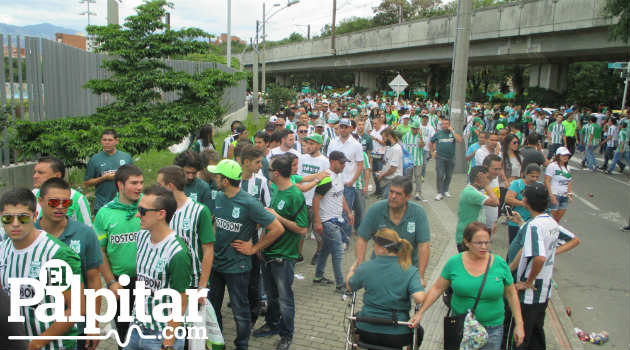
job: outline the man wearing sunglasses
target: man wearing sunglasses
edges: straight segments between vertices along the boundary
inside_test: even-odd
[[[54,157],[45,156],[40,158],[34,168],[33,181],[34,188],[33,192],[37,199],[39,198],[40,188],[43,183],[47,180],[54,177],[65,179],[65,166],[62,161]],[[81,193],[75,189],[71,189],[71,194],[72,204],[68,209],[67,213],[70,218],[91,227],[92,223],[90,205],[86,197]],[[37,211],[40,216],[41,214],[41,208],[37,203]]]
[[[96,234],[90,227],[70,219],[67,215],[68,208],[72,205],[71,189],[68,183],[63,179],[54,177],[43,183],[40,189],[39,205],[42,209],[41,217],[35,222],[35,229],[41,229],[69,246],[81,258],[81,275],[86,287],[93,290],[101,289],[101,282],[99,269],[103,261]],[[77,349],[94,349],[98,344],[99,340],[77,340]],[[76,323],[79,332],[82,336],[85,323]],[[100,313],[100,303],[96,303],[95,308],[96,314]]]
[[[94,222],[94,226],[100,245],[103,258],[103,263],[101,267],[101,272],[108,288],[118,296],[118,289],[134,289],[136,281],[137,234],[140,229],[140,220],[136,216],[138,209],[138,202],[143,190],[143,175],[141,169],[134,165],[127,164],[120,167],[116,172],[114,180],[119,193],[97,213]],[[120,314],[121,307],[120,299],[117,299],[116,318],[116,328],[122,340],[126,339],[129,322],[118,322],[117,318]],[[122,274],[129,276],[131,282],[123,287],[118,281]],[[131,311],[134,301],[134,294],[130,292],[130,297],[127,306]]]
[[[308,127],[305,123],[298,122],[297,125],[297,140],[294,145],[294,147],[298,152],[301,156],[305,153],[304,144],[305,139],[308,134]]]
[[[91,157],[87,165],[84,181],[84,187],[95,186],[94,214],[96,214],[100,208],[106,204],[114,198],[117,192],[114,177],[116,170],[121,166],[127,164],[133,164],[131,156],[125,152],[117,150],[118,138],[114,129],[109,129],[102,132],[100,140],[103,150]]]
[[[236,325],[236,338],[234,342],[237,349],[247,349],[251,327],[251,317],[248,296],[249,275],[252,267],[250,256],[256,254],[276,240],[284,231],[281,223],[272,214],[265,210],[260,201],[240,189],[241,175],[242,169],[236,161],[224,159],[215,166],[209,166],[208,171],[218,175],[217,183],[221,191],[217,194],[213,211],[215,218],[217,240],[214,245],[215,254],[213,268],[210,279],[210,300],[216,312],[219,325],[223,329],[223,323],[221,311],[225,290],[227,286]],[[256,233],[256,225],[266,228],[266,232],[254,246],[250,241]]]
[[[34,223],[36,216],[36,198],[29,189],[23,188],[6,191],[0,198],[1,221],[8,238],[0,243],[0,285],[6,292],[10,293],[9,278],[37,278],[43,265],[48,261],[55,259],[63,260],[70,266],[72,273],[77,275],[81,273],[81,261],[78,255],[66,245],[46,232],[35,228]],[[35,315],[35,309],[38,305],[20,307],[20,313],[25,319],[23,325],[28,336],[51,336],[74,335],[78,334],[73,322],[55,322],[38,320]],[[77,348],[73,340],[68,341],[44,339],[34,339],[29,342],[29,349],[65,349],[64,345],[68,345],[72,348]],[[83,313],[74,309],[75,305],[71,301],[70,288],[63,292],[64,299],[63,303],[68,314]],[[33,286],[21,285],[20,294],[35,294]],[[31,254],[36,251],[40,254]]]

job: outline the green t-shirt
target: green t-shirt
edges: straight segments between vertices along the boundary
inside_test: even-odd
[[[137,281],[145,283],[145,288],[150,289],[151,293],[142,299],[136,297],[133,311],[134,323],[155,331],[161,331],[168,325],[157,321],[152,316],[150,322],[143,322],[136,317],[136,311],[138,303],[143,303],[145,315],[152,315],[155,307],[161,304],[172,302],[170,297],[166,296],[159,299],[155,299],[155,292],[162,289],[172,289],[180,293],[184,292],[190,285],[192,269],[191,263],[192,257],[183,239],[173,232],[156,244],[151,241],[151,233],[146,230],[138,231]],[[164,313],[165,317],[170,309],[166,308]]]
[[[48,261],[55,259],[64,260],[69,266],[73,275],[81,275],[81,261],[78,255],[65,244],[53,236],[41,230],[39,235],[29,247],[19,250],[15,248],[11,239],[6,239],[0,243],[0,261],[4,264],[0,269],[0,285],[4,286],[9,294],[9,278],[38,278],[42,266]],[[53,321],[45,322],[38,320],[35,314],[35,310],[41,303],[34,305],[20,307],[20,315],[25,317],[24,325],[27,336],[39,336],[52,325]],[[69,348],[76,348],[76,340],[58,340],[53,340],[41,349],[47,350]],[[35,291],[32,285],[20,285],[20,295],[34,295]],[[74,325],[64,336],[75,336],[79,334],[77,329]],[[45,296],[42,303],[52,304],[55,299],[51,296]]]
[[[209,186],[206,182],[199,178],[195,178],[191,183],[185,185],[184,190],[185,194],[194,201],[195,201],[209,207],[211,199],[211,191]]]
[[[359,315],[363,317],[392,318],[392,311],[396,311],[398,321],[408,321],[413,293],[424,291],[417,268],[411,265],[406,271],[402,269],[397,256],[377,255],[375,258],[360,265],[352,277],[348,281],[350,288],[354,291],[364,288],[366,289],[363,298],[363,307]],[[360,322],[356,326],[362,330],[375,333],[386,334],[406,334],[411,332],[407,326],[400,326],[394,327],[382,325],[377,325]]]
[[[505,286],[511,286],[514,282],[513,277],[505,260],[497,255],[493,255],[494,259],[489,269],[488,274],[475,314],[476,319],[483,325],[487,327],[496,326],[503,324],[504,318],[504,306],[503,297]],[[472,309],[483,279],[483,274],[476,277],[470,275],[465,268],[462,259],[462,253],[450,257],[442,270],[441,277],[450,281],[453,291],[453,295],[451,301],[451,307],[454,315],[465,314],[468,309]]]
[[[458,208],[458,219],[456,231],[456,241],[458,244],[463,242],[463,232],[467,225],[475,221],[484,222],[483,202],[489,197],[471,185],[467,185],[462,192],[459,199]]]
[[[295,221],[298,227],[308,227],[308,216],[304,196],[299,188],[292,184],[289,188],[283,191],[278,191],[272,198],[270,207],[276,211],[281,216],[291,221]],[[272,245],[265,249],[264,254],[267,258],[272,258],[297,259],[299,255],[299,246],[302,235],[291,231],[285,228],[284,232]]]
[[[577,121],[575,120],[571,121],[565,120],[562,123],[563,127],[564,125],[565,132],[565,136],[570,137],[575,137],[575,133],[577,128]]]
[[[400,132],[403,136],[410,132],[411,129],[409,125],[405,126],[404,124],[401,124],[395,129]]]
[[[261,159],[262,167],[261,167],[263,175],[266,179],[269,179],[269,162],[265,156],[264,155]]]
[[[256,233],[256,224],[266,227],[276,218],[266,210],[259,201],[244,191],[240,190],[234,197],[230,198],[226,197],[224,192],[216,192],[215,206],[213,211],[216,225],[216,241],[214,245],[214,249],[215,253],[214,257],[213,270],[224,273],[239,273],[251,271],[251,257],[241,254],[229,245],[235,240],[249,241]]]
[[[137,206],[133,205],[126,206],[115,200],[99,210],[94,221],[94,230],[96,231],[100,246],[104,248],[112,269],[112,273],[116,276],[126,274],[133,278],[136,274],[137,234],[140,229],[140,219],[135,216],[135,212],[137,212]]]
[[[409,241],[413,247],[412,258],[412,262],[414,266],[418,267],[417,244],[424,243],[430,241],[430,234],[429,223],[424,209],[418,204],[414,202],[407,202],[407,208],[399,225],[394,225],[389,216],[389,208],[387,199],[373,203],[366,212],[357,232],[359,236],[367,240],[371,239],[378,230],[385,227],[393,229],[397,232],[400,237]]]
[[[440,130],[435,133],[431,139],[431,142],[436,144],[436,149],[437,157],[443,159],[454,159],[455,155],[455,144],[456,140],[451,132],[440,129]]]
[[[523,200],[523,192],[526,187],[526,185],[523,179],[518,179],[511,182],[508,190],[516,193],[515,199],[519,200]],[[521,206],[515,206],[514,209],[516,211],[520,214],[523,220],[525,221],[529,220],[531,216],[529,211],[525,207]],[[510,220],[508,223],[509,226],[518,226],[517,224]]]
[[[131,156],[123,151],[117,150],[113,155],[109,155],[102,151],[92,156],[88,162],[84,179],[85,181],[95,178],[100,177],[108,173],[114,173],[121,166],[127,164],[133,164]],[[108,180],[97,184],[95,189],[94,212],[96,212],[115,197],[117,193],[117,189],[113,180]]]
[[[303,179],[303,176],[295,174],[291,174],[293,175],[290,175],[290,182],[294,184],[301,183]],[[278,189],[275,183],[271,182],[271,185],[269,186],[271,195],[272,198],[277,195]]]
[[[628,143],[628,135],[626,131],[626,129],[621,129],[618,134],[618,144],[616,152],[624,152],[629,150]]]

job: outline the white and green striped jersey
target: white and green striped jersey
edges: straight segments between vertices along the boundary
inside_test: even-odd
[[[81,193],[75,189],[71,189],[71,198],[73,201],[72,205],[68,209],[67,216],[92,228],[92,221],[90,207],[89,203],[86,197]],[[42,209],[37,200],[37,208],[38,218],[41,217]],[[37,188],[32,191],[38,200],[39,199],[40,188]]]
[[[418,166],[422,165],[423,161],[423,148],[419,147],[422,140],[422,136],[419,130],[418,134],[414,134],[410,132],[403,136],[402,142],[405,148],[412,156],[414,162],[414,166]]]
[[[438,114],[430,114],[429,117],[429,122],[433,128],[437,130],[439,118],[437,115]]]
[[[199,280],[201,273],[201,264],[203,256],[202,244],[213,243],[215,240],[212,224],[211,213],[207,207],[189,198],[185,204],[176,210],[169,224],[170,228],[174,230],[185,242],[192,255],[192,272],[191,287],[199,287]]]
[[[79,256],[65,244],[44,231],[39,231],[38,236],[29,247],[22,249],[15,249],[12,239],[6,239],[0,243],[0,283],[6,293],[10,294],[9,278],[39,278],[40,269],[48,260],[59,259],[65,261],[70,267],[74,275],[81,275],[81,264]],[[20,307],[20,314],[25,317],[24,327],[28,336],[39,336],[54,323],[52,322],[43,322],[36,319],[35,312],[38,305]],[[75,340],[67,341],[53,340],[41,349],[57,349],[72,348],[77,345]],[[31,285],[21,285],[20,290],[20,295],[34,295],[35,291]],[[78,330],[74,327],[64,335],[78,335]],[[42,303],[52,303],[54,298],[47,295]]]
[[[618,133],[618,143],[616,152],[625,152],[629,150],[628,143],[628,135],[626,129],[620,129]]]
[[[530,220],[520,228],[514,243],[515,248],[521,247],[522,251],[517,270],[515,282],[525,282],[529,277],[533,263],[533,258],[537,256],[542,256],[546,258],[543,267],[534,280],[534,285],[535,289],[527,289],[523,291],[519,291],[519,299],[524,304],[535,304],[547,302],[551,295],[552,277],[553,273],[555,253],[557,247],[573,239],[574,234],[562,227],[548,214],[541,214]]]
[[[364,164],[364,169],[365,170],[361,171],[360,175],[355,182],[355,188],[358,190],[363,190],[363,189],[365,185],[365,173],[370,170],[370,165],[368,156],[366,152],[363,152]]]
[[[192,275],[191,254],[182,238],[173,232],[157,243],[151,242],[151,233],[147,230],[141,230],[138,234],[138,252],[136,260],[137,272],[137,282],[144,282],[145,288],[150,289],[151,293],[143,299],[135,298],[133,314],[134,323],[155,331],[162,331],[166,324],[158,322],[152,317],[154,308],[159,304],[173,302],[169,296],[158,299],[154,298],[155,292],[167,288],[182,293],[189,287]],[[139,303],[143,304],[145,314],[151,316],[151,322],[143,322],[139,320],[136,314]],[[164,310],[166,315],[169,310]]]
[[[553,144],[564,144],[565,129],[563,125],[561,123],[555,122],[549,126],[548,131],[550,132],[551,142]]]

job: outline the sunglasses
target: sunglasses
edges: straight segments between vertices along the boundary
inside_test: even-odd
[[[17,219],[20,224],[26,224],[30,222],[32,218],[32,216],[28,214],[4,214],[6,215],[2,215],[1,220],[3,224],[8,225],[13,223],[14,222],[14,218],[18,218]]]
[[[61,204],[63,208],[68,208],[73,204],[73,200],[71,199],[67,199],[50,198],[47,202],[48,206],[52,208],[56,208],[57,207]]]
[[[303,134],[305,134],[309,131],[305,130],[298,130],[298,133]]]
[[[147,208],[146,208],[138,206],[138,211],[140,215],[140,216],[144,217],[147,213],[147,212],[154,211],[159,211],[163,209]]]

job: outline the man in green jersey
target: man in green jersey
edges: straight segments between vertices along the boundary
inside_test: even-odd
[[[152,339],[143,339],[137,331],[131,332],[125,349],[132,350],[184,349],[184,339],[176,339],[172,332],[182,324],[173,318],[185,315],[187,303],[186,289],[190,286],[192,275],[192,255],[183,239],[168,226],[177,208],[177,203],[171,192],[157,184],[144,190],[144,194],[139,202],[137,216],[140,220],[141,229],[137,235],[138,251],[136,261],[136,271],[138,287],[134,293],[145,288],[150,290],[137,295],[134,303],[133,316],[133,323],[138,326],[144,336],[151,335],[156,337]],[[164,303],[175,304],[169,322],[163,322],[157,319],[153,313],[166,314],[169,308],[160,310]],[[170,289],[177,292],[176,297],[160,293],[165,289]],[[190,303],[197,303],[197,298],[192,297]],[[177,305],[181,314],[176,314]]]
[[[34,168],[33,181],[34,188],[33,192],[37,199],[39,198],[40,186],[49,179],[55,177],[65,179],[65,166],[62,161],[54,157],[45,156],[40,158]],[[88,200],[84,195],[75,189],[71,189],[71,194],[72,204],[67,211],[67,215],[74,220],[92,227],[92,221],[90,207]],[[37,214],[41,216],[41,209],[38,202]]]
[[[8,238],[0,243],[0,285],[8,295],[11,291],[9,278],[38,278],[43,265],[49,261],[55,259],[63,260],[70,267],[72,274],[77,275],[81,274],[81,262],[79,257],[73,250],[53,236],[34,227],[36,216],[36,198],[29,189],[23,188],[6,191],[0,199],[1,222]],[[20,307],[20,316],[27,336],[45,336],[49,337],[74,336],[78,334],[73,322],[43,321],[37,319],[35,312],[37,305]],[[29,341],[28,349],[76,349],[76,340],[46,339],[39,338]],[[77,313],[77,303],[71,302],[71,291],[69,287],[63,293],[63,303],[66,315]],[[20,285],[20,296],[12,296],[18,299],[23,295],[34,295],[35,291],[32,285]],[[44,302],[53,303],[53,297],[47,295]]]
[[[117,169],[121,166],[127,164],[133,164],[131,156],[124,152],[117,150],[118,138],[116,132],[112,129],[106,129],[101,135],[101,143],[103,150],[91,157],[87,165],[84,181],[84,187],[96,186],[95,192],[94,209],[95,215],[100,208],[116,197],[117,190],[114,180],[114,176]]]
[[[178,166],[167,166],[160,169],[157,176],[157,183],[171,192],[177,202],[177,209],[170,220],[169,225],[185,242],[193,257],[192,262],[192,273],[191,288],[207,288],[214,255],[213,245],[215,240],[212,224],[212,220],[210,211],[206,206],[195,201],[184,193],[185,180],[184,169]]]
[[[101,273],[109,289],[117,295],[119,289],[131,289],[135,288],[136,275],[137,233],[140,228],[140,221],[136,216],[138,203],[143,187],[143,173],[136,165],[126,164],[117,169],[114,180],[118,189],[118,195],[100,210],[95,217],[94,228],[97,234],[103,257],[103,263],[101,267]],[[129,322],[118,322],[121,309],[120,299],[117,299],[116,328],[121,339],[126,339],[129,326]],[[130,278],[130,282],[124,286],[118,282],[121,275],[125,275]],[[126,306],[130,311],[133,306],[135,296],[130,292],[129,304]]]
[[[99,270],[103,260],[95,232],[88,226],[70,219],[67,215],[67,211],[72,203],[70,185],[64,180],[60,178],[51,178],[42,184],[40,188],[40,196],[38,201],[42,210],[42,214],[35,224],[35,229],[41,229],[63,242],[79,255],[81,262],[81,276],[86,288],[94,290],[101,290],[101,280]],[[77,340],[77,348],[82,349],[86,347],[92,349],[98,345],[99,339]],[[85,327],[85,323],[76,323],[80,335],[84,335],[83,331]],[[95,306],[95,313],[100,315],[101,304],[99,301]]]
[[[594,154],[596,147],[598,147],[601,141],[601,127],[597,122],[597,116],[591,116],[588,125],[584,129],[583,136],[583,140],[585,147],[585,158],[587,167],[592,171],[596,171],[597,167],[597,161]]]
[[[237,349],[247,349],[251,325],[251,317],[248,296],[249,275],[251,268],[251,255],[255,254],[268,246],[280,236],[284,230],[281,223],[271,213],[267,212],[259,201],[240,189],[241,175],[242,171],[240,165],[234,160],[224,159],[215,166],[209,166],[208,171],[217,174],[218,187],[222,190],[217,195],[213,210],[216,228],[215,257],[210,279],[210,300],[216,312],[219,325],[223,328],[221,309],[226,286],[228,291],[236,325],[236,338],[234,342]],[[256,233],[256,224],[268,229],[265,234],[254,246],[250,241]]]
[[[209,206],[211,199],[211,191],[209,185],[197,176],[198,173],[201,169],[201,162],[197,153],[193,151],[186,151],[179,154],[175,157],[173,164],[182,168],[185,173],[185,181],[184,192],[186,196],[199,203]]]
[[[208,171],[207,168],[210,165],[216,165],[219,161],[219,153],[214,150],[206,150],[199,154],[201,169],[198,175],[200,179],[201,179],[208,184],[210,191],[210,198],[208,208],[210,209],[214,207],[214,202],[218,188],[215,179],[216,176]]]
[[[294,329],[295,306],[292,285],[294,274],[294,267],[298,258],[300,242],[307,231],[308,219],[306,204],[302,191],[290,181],[292,158],[285,155],[273,158],[270,171],[271,179],[278,189],[268,210],[284,227],[284,233],[262,252],[263,262],[262,266],[265,289],[268,299],[268,310],[265,317],[265,324],[253,332],[254,337],[266,336],[279,333],[281,338],[276,349],[281,350],[288,350],[292,340]]]
[[[412,156],[414,164],[412,171],[411,178],[415,180],[416,187],[415,192],[415,200],[422,200],[421,194],[422,192],[422,175],[423,157],[424,139],[421,131],[420,130],[420,123],[417,121],[413,121],[410,125],[411,131],[403,136],[402,143],[405,148]]]
[[[427,286],[424,277],[430,254],[430,232],[428,219],[424,208],[411,200],[413,184],[407,177],[398,176],[392,179],[390,186],[390,194],[387,199],[376,202],[369,208],[359,228],[355,251],[357,259],[351,269],[355,270],[365,259],[368,242],[380,228],[387,227],[394,229],[400,237],[409,241],[414,248],[412,255],[412,264],[418,268],[422,285]]]

